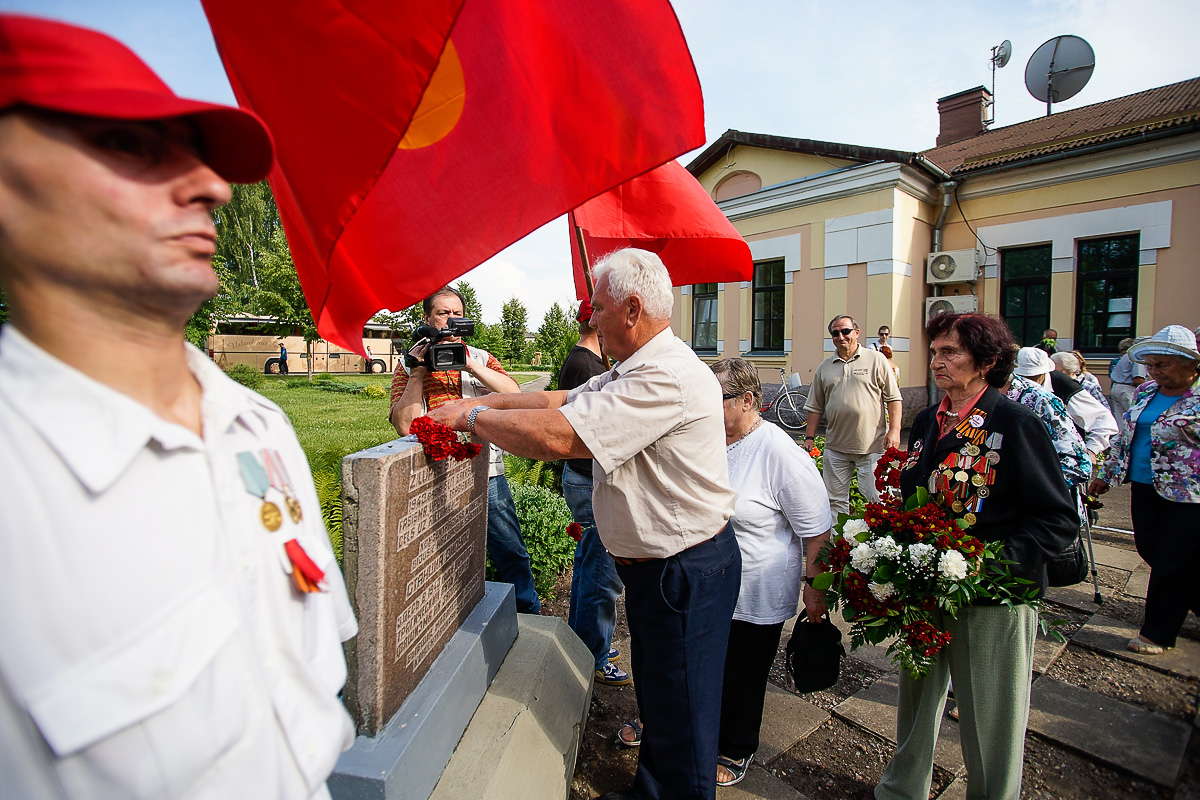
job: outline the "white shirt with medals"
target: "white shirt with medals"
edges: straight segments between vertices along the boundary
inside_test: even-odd
[[[307,463],[286,417],[275,405],[229,380],[195,348],[187,346],[188,365],[202,388],[203,439],[47,355],[10,325],[0,333],[0,639],[0,742],[2,749],[39,754],[69,798],[285,798],[328,797],[324,783],[340,752],[352,744],[355,730],[337,695],[347,677],[341,643],[357,631],[338,565],[327,538]],[[304,593],[294,586],[283,544],[293,538],[324,573],[324,592]],[[244,479],[238,454],[252,454],[267,481]]]

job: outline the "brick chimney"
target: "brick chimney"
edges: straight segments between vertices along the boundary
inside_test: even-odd
[[[937,147],[967,139],[980,134],[986,130],[985,124],[992,95],[983,85],[956,94],[941,98],[937,101],[940,121],[940,131],[936,141]]]

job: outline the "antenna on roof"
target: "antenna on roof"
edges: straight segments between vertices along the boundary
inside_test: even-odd
[[[996,69],[1005,67],[1011,57],[1012,51],[1011,41],[1006,39],[999,45],[991,48],[992,54],[990,61],[991,65],[992,79],[992,98],[990,104],[992,107],[991,119],[985,121],[985,127],[989,126],[995,122],[995,73]]]
[[[1095,66],[1094,51],[1088,42],[1080,37],[1072,35],[1061,35],[1045,42],[1036,50],[1027,63],[1025,77],[1026,86],[1031,95],[1037,99],[1046,102],[1047,116],[1052,113],[1052,103],[1066,100],[1076,95],[1089,81]]]

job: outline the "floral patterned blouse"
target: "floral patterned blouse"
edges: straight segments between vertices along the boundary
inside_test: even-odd
[[[1153,423],[1151,430],[1151,471],[1156,492],[1165,499],[1177,502],[1200,503],[1200,377]],[[1157,393],[1157,382],[1150,380],[1137,386],[1134,405],[1124,414],[1127,425],[1118,437],[1114,437],[1111,451],[1098,477],[1112,486],[1122,482],[1128,474],[1131,445],[1138,417]]]
[[[1045,424],[1059,459],[1060,467],[1067,483],[1072,487],[1086,483],[1091,476],[1092,466],[1083,440],[1059,398],[1025,377],[1013,375],[1006,397],[1031,409]]]

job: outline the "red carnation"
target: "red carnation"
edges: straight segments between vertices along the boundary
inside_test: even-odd
[[[582,526],[576,522],[571,522],[566,528],[566,532],[568,536],[577,542],[581,541],[583,530]]]

